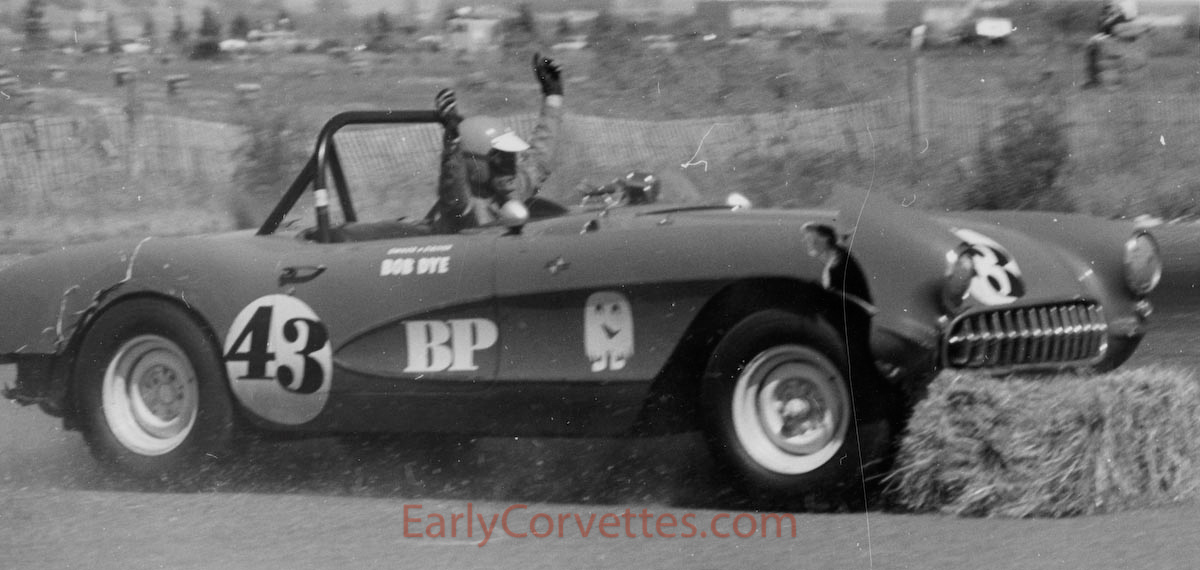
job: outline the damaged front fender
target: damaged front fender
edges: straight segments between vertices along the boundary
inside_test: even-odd
[[[0,362],[10,363],[25,355],[43,355],[60,354],[67,346],[70,340],[105,303],[110,300],[113,294],[132,278],[139,253],[150,238],[137,241],[116,243],[110,242],[73,248],[70,256],[63,250],[24,260],[0,272],[0,323]]]

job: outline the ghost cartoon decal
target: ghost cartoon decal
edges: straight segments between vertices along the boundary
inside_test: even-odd
[[[590,295],[586,302],[584,318],[585,348],[593,372],[601,372],[607,370],[617,371],[623,369],[634,352],[634,325],[631,305],[624,295],[611,291],[602,291]]]
[[[998,305],[1011,303],[1025,294],[1025,289],[1021,272],[1016,261],[1004,247],[989,237],[969,229],[955,229],[955,235],[971,246],[971,254],[974,262],[975,274],[968,289],[969,295],[979,302],[986,305]]]

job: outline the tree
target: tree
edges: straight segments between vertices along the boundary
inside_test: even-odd
[[[45,8],[43,0],[29,0],[26,5],[24,12],[24,18],[23,27],[25,38],[26,46],[31,49],[40,49],[45,47],[49,39],[48,30],[45,20]]]
[[[602,9],[593,21],[591,31],[588,42],[598,50],[619,51],[628,45],[624,22],[617,18],[607,9]]]
[[[523,3],[519,5],[517,17],[506,21],[504,28],[504,38],[503,42],[506,47],[516,47],[527,46],[538,41],[538,33],[535,14],[529,4]]]
[[[198,32],[198,36],[202,39],[219,39],[221,32],[221,25],[214,10],[208,6],[202,9],[201,18],[201,23]]]
[[[390,36],[394,30],[391,20],[386,10],[380,10],[375,19],[375,28],[374,32],[376,36]]]
[[[146,39],[153,47],[157,42],[157,30],[156,23],[152,15],[146,14],[143,20],[142,38]]]
[[[392,41],[392,36],[394,32],[394,28],[388,13],[384,10],[380,10],[373,18],[369,19],[365,24],[370,39],[367,47],[373,51],[389,53],[394,51],[398,48]]]
[[[1094,33],[1101,14],[1101,3],[1087,0],[1067,0],[1043,7],[1040,19],[1049,24],[1058,35],[1059,39],[1065,40],[1075,35]]]
[[[238,13],[230,23],[229,36],[233,38],[244,39],[246,38],[251,30],[251,25],[249,19],[242,13]]]
[[[588,43],[593,47],[597,55],[599,65],[603,68],[607,68],[624,65],[621,60],[626,57],[632,48],[626,23],[615,16],[608,9],[602,9],[593,21]]]
[[[516,19],[517,29],[534,37],[538,35],[536,19],[535,15],[530,5],[526,3],[523,3],[518,6],[518,15]]]
[[[213,59],[220,56],[220,43],[221,25],[213,8],[205,7],[201,14],[201,23],[197,33],[198,37],[196,43],[192,48],[190,55],[191,59]]]
[[[186,28],[181,14],[176,13],[174,17],[174,23],[169,36],[169,42],[173,45],[180,48],[187,43],[190,36],[190,32]]]
[[[108,45],[107,49],[110,54],[122,53],[121,39],[115,14],[109,11],[106,15],[106,36]]]
[[[1076,207],[1068,189],[1061,184],[1060,177],[1071,158],[1067,124],[1064,120],[1064,108],[1051,98],[1031,98],[1010,105],[1003,111],[1001,124],[979,140],[979,175],[965,193],[965,206],[969,209],[995,210],[1004,209],[1058,211],[1074,211]]]

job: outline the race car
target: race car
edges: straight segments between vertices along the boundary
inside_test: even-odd
[[[259,229],[190,237],[150,237],[85,245],[36,256],[0,271],[0,361],[17,365],[16,383],[4,395],[20,404],[36,404],[82,434],[96,459],[123,472],[149,478],[185,476],[228,456],[237,435],[440,434],[627,437],[703,430],[720,470],[749,493],[782,499],[849,488],[886,467],[905,420],[931,379],[943,369],[973,369],[1001,374],[1113,369],[1128,358],[1143,337],[1162,263],[1152,234],[1131,225],[1060,213],[983,212],[934,215],[864,197],[840,206],[805,210],[748,208],[744,199],[713,205],[663,204],[653,173],[637,173],[584,193],[576,205],[533,197],[524,223],[487,225],[446,235],[434,232],[425,215],[434,188],[413,189],[409,209],[376,221],[360,220],[337,133],[437,121],[426,111],[355,111],[335,115],[322,129],[311,157]],[[851,289],[828,277],[828,263],[807,251],[808,232],[833,235],[848,261],[861,268],[862,284]],[[310,203],[313,213],[293,217]]]

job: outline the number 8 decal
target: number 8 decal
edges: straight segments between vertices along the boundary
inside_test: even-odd
[[[236,317],[225,340],[224,358],[233,393],[244,406],[267,420],[290,425],[302,424],[315,418],[323,409],[328,398],[332,368],[332,353],[326,328],[311,308],[295,297],[275,294],[262,297],[247,305]]]
[[[997,305],[1010,303],[1024,295],[1025,289],[1021,272],[1014,258],[997,242],[975,231],[964,229],[955,229],[955,235],[971,246],[971,253],[974,264],[975,274],[968,289],[969,296],[986,305]]]

